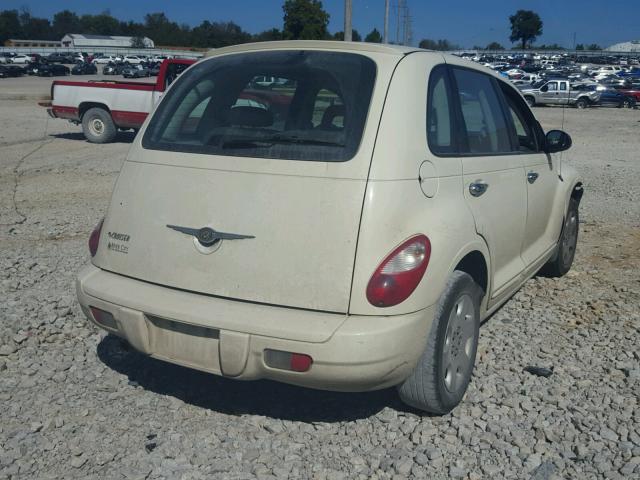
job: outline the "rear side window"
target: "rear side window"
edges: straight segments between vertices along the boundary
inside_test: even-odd
[[[346,161],[354,156],[360,144],[375,82],[376,66],[372,60],[362,55],[342,52],[302,51],[275,51],[235,54],[204,61],[196,65],[185,75],[180,77],[161,103],[153,116],[142,140],[143,147],[149,149],[232,156],[315,161]]]
[[[511,152],[511,145],[509,131],[507,127],[498,95],[494,87],[494,80],[488,75],[462,68],[453,68],[454,77],[456,82],[462,116],[462,130],[466,134],[468,146],[468,153],[473,154],[484,155]]]
[[[430,75],[427,103],[427,111],[426,120],[428,145],[433,153],[439,155],[454,153],[456,150],[454,142],[454,111],[452,106],[451,91],[448,78],[448,74],[446,66],[442,65],[434,68]]]

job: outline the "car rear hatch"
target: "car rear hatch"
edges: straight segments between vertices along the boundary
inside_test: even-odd
[[[180,289],[239,300],[333,312],[347,312],[359,224],[368,171],[386,87],[391,74],[392,62],[376,62],[368,55],[338,52],[285,50],[227,55],[200,62],[174,84],[159,106],[142,136],[138,137],[122,169],[102,231],[100,246],[94,262],[98,267],[138,279]],[[267,86],[257,84],[256,78],[273,77]]]

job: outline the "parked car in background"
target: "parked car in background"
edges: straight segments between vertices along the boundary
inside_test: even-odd
[[[127,55],[123,57],[122,62],[125,63],[134,64],[138,64],[142,62],[141,58],[135,55]]]
[[[26,73],[25,69],[18,65],[8,64],[2,64],[0,67],[2,74],[2,78],[11,77],[17,77],[22,76]]]
[[[78,63],[71,69],[71,73],[74,75],[97,74],[97,69],[96,65],[91,63],[86,62],[84,63]]]
[[[627,95],[612,88],[607,88],[592,84],[577,84],[571,86],[572,90],[578,92],[597,92],[599,96],[598,101],[593,103],[593,105],[606,106],[611,106],[619,108],[636,108],[636,101],[633,96]]]
[[[540,84],[536,84],[528,88],[519,88],[529,106],[542,105],[570,105],[582,109],[598,102],[600,94],[596,91],[577,91],[571,88],[569,80],[550,80]]]
[[[145,67],[140,64],[134,65],[128,66],[122,70],[122,74],[124,78],[141,78],[150,76],[149,70]]]
[[[55,64],[50,64],[42,65],[37,73],[38,76],[61,76],[70,75],[70,70],[67,66],[59,64]]]
[[[159,74],[161,66],[161,63],[152,63],[148,68],[149,72],[151,76],[156,76]]]
[[[193,67],[165,94],[131,148],[123,164],[106,215],[90,236],[91,262],[79,272],[75,288],[83,313],[97,326],[125,339],[135,348],[155,358],[238,380],[268,379],[318,389],[361,392],[396,387],[402,401],[415,408],[442,415],[452,410],[463,398],[474,369],[480,325],[543,267],[549,276],[566,275],[572,264],[577,242],[582,185],[576,171],[551,154],[570,148],[571,137],[556,129],[545,134],[514,86],[490,72],[456,56],[391,45],[305,42],[251,44],[218,49]],[[259,91],[289,98],[282,114],[273,111],[267,102],[243,103],[259,77],[284,79],[289,88]]]
[[[115,62],[117,63],[110,63],[104,66],[102,72],[105,75],[121,75],[126,67],[127,69],[129,65],[119,62]]]
[[[16,54],[11,52],[3,52],[1,53],[0,54],[0,64],[6,64],[11,63],[11,59],[16,56]]]
[[[86,138],[92,143],[104,143],[113,141],[118,129],[136,129],[140,127],[148,114],[169,85],[187,68],[195,62],[190,60],[167,60],[163,63],[160,74],[154,83],[123,81],[53,81],[52,86],[52,101],[47,105],[49,115],[55,118],[67,119],[73,123],[82,124],[83,132]]]
[[[31,56],[24,54],[20,54],[11,58],[11,63],[16,64],[26,64],[32,61],[32,60]]]
[[[114,56],[99,56],[101,57],[97,57],[93,58],[92,63],[99,64],[106,64],[111,63],[116,61]]]
[[[74,63],[73,57],[65,54],[54,53],[50,53],[46,58],[47,62],[50,63],[60,63],[69,64]]]
[[[25,67],[25,72],[29,75],[37,75],[39,71],[43,66],[48,65],[48,64],[37,62],[32,62]]]
[[[614,87],[621,93],[629,97],[631,97],[636,101],[636,105],[640,100],[640,83],[634,84]]]
[[[640,68],[638,68],[634,67],[628,71],[626,71],[618,73],[618,76],[625,78],[632,78],[630,77],[636,78],[640,78]]]

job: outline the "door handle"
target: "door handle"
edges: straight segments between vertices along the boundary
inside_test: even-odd
[[[528,172],[527,175],[527,181],[531,184],[532,184],[536,181],[539,176],[540,175],[536,172]]]
[[[477,197],[478,197],[484,194],[487,190],[489,185],[481,180],[477,180],[477,181],[470,184],[469,187],[469,191],[472,196]]]

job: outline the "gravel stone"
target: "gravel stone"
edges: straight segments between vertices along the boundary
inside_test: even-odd
[[[16,348],[12,345],[8,345],[6,344],[1,346],[0,347],[0,356],[7,356],[12,354],[16,352]]]
[[[73,457],[70,463],[73,468],[79,468],[83,466],[87,461],[87,457],[83,456],[75,456],[77,457]]]

